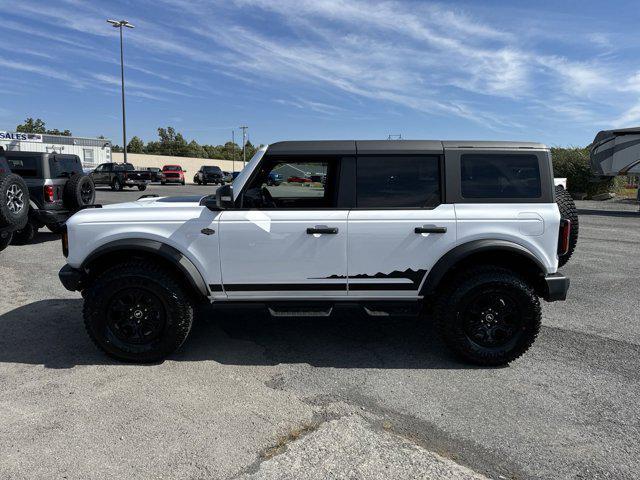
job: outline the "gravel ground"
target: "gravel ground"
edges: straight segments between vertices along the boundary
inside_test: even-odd
[[[413,320],[381,320],[364,318],[347,311],[330,319],[272,319],[258,309],[206,308],[200,312],[192,335],[183,349],[162,364],[147,366],[124,365],[110,360],[96,350],[82,328],[80,295],[63,290],[56,273],[64,263],[57,235],[41,232],[33,245],[7,248],[0,256],[0,479],[42,478],[466,478],[640,478],[640,294],[640,218],[635,204],[620,202],[579,202],[581,235],[576,254],[563,271],[573,279],[568,302],[544,305],[543,332],[530,352],[508,368],[476,369],[452,359],[433,337],[430,325]],[[145,193],[211,193],[212,187],[152,186]],[[98,203],[136,199],[141,192],[98,192]]]

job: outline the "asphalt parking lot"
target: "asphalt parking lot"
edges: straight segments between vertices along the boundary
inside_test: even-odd
[[[572,280],[569,300],[544,306],[543,331],[531,351],[508,368],[476,369],[452,359],[435,338],[428,323],[405,319],[381,320],[361,317],[348,312],[330,319],[271,318],[261,310],[203,309],[186,345],[166,362],[149,366],[126,365],[110,360],[95,349],[83,329],[80,295],[63,289],[56,274],[64,262],[58,237],[42,229],[31,246],[10,246],[0,256],[0,478],[319,478],[568,478],[640,478],[640,214],[632,203],[579,202],[580,238],[575,256],[563,270]],[[146,191],[98,192],[97,203],[132,200],[143,194],[208,194],[213,186],[152,186]]]

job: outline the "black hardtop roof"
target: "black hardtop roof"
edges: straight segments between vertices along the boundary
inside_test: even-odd
[[[593,145],[600,143],[607,140],[615,138],[617,136],[633,134],[640,134],[640,127],[633,127],[629,128],[619,129],[605,130],[599,131],[596,135],[592,144]]]
[[[451,141],[429,140],[316,140],[312,141],[285,141],[273,143],[268,146],[268,153],[272,155],[297,155],[301,154],[332,155],[379,154],[443,154],[445,149],[459,148],[480,149],[548,149],[544,144],[531,142],[487,141]]]

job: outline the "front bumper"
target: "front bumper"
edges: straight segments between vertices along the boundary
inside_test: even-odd
[[[545,277],[546,293],[543,298],[548,302],[561,301],[566,300],[568,291],[570,284],[570,279],[559,273],[558,273],[548,275]]]
[[[83,286],[83,281],[85,276],[84,272],[79,269],[74,268],[67,264],[62,267],[62,268],[59,272],[59,278],[62,284],[67,290],[72,291],[78,291],[82,290]]]

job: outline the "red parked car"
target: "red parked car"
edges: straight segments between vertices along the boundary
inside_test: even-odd
[[[164,176],[161,180],[161,184],[164,185],[167,183],[179,183],[185,186],[185,176],[186,170],[183,170],[180,165],[164,165],[162,171]]]
[[[308,178],[303,177],[291,176],[293,177],[289,177],[287,181],[289,183],[308,183],[312,182],[312,180]]]

